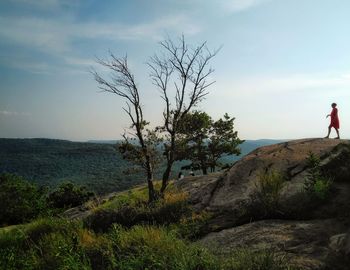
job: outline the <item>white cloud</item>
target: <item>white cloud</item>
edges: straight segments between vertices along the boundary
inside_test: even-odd
[[[63,6],[77,6],[79,2],[79,0],[2,0],[9,3],[21,5],[32,6],[32,7],[45,10],[50,9],[55,9],[59,8]]]
[[[265,3],[270,1],[272,0],[234,0],[226,1],[228,0],[224,0],[220,2],[226,11],[234,13],[234,12],[238,12],[250,9]]]
[[[61,17],[57,19],[47,19],[31,17],[0,17],[0,42],[10,45],[21,46],[28,48],[37,50],[62,59],[68,66],[79,67],[90,67],[93,61],[81,58],[75,56],[74,41],[79,39],[106,40],[117,42],[121,40],[133,40],[137,41],[141,40],[152,39],[158,41],[162,39],[168,33],[173,31],[179,34],[183,33],[189,36],[200,32],[200,28],[193,23],[189,18],[183,15],[175,15],[160,18],[152,21],[133,25],[128,25],[117,23],[109,23],[93,22],[79,23],[75,22],[73,18],[67,17]],[[26,69],[35,73],[47,73],[49,69],[55,68],[35,59],[24,59],[27,61],[5,61],[3,58],[3,64],[22,69]],[[13,56],[7,58],[13,59]]]
[[[76,57],[64,57],[65,62],[70,65],[75,66],[85,67],[88,68],[92,66],[96,63],[93,59],[88,59]]]
[[[219,0],[213,1],[207,0],[209,1],[197,0],[181,0],[185,3],[189,3],[194,7],[197,9],[199,8],[203,8],[203,10],[209,10],[212,12],[220,12],[221,16],[223,14],[228,14],[241,12],[246,11],[269,2],[274,1],[272,0]]]
[[[97,22],[77,23],[70,19],[65,18],[55,19],[45,19],[30,17],[19,18],[11,17],[0,17],[0,36],[3,41],[18,45],[22,45],[38,49],[46,52],[57,53],[66,52],[72,50],[72,42],[76,39],[82,38],[91,39],[103,39],[115,41],[122,40],[135,40],[150,39],[158,40],[162,38],[166,32],[171,31],[192,35],[199,32],[200,28],[194,24],[185,16],[180,15],[178,16],[168,16],[149,22],[132,25],[125,25],[117,23],[101,23]]]
[[[32,114],[25,112],[20,112],[12,111],[2,110],[1,112],[0,110],[0,115],[5,116],[29,116]]]
[[[60,22],[52,20],[45,20],[37,18],[28,18],[0,17],[0,36],[3,42],[11,43],[17,45],[22,45],[35,48],[47,52],[55,52],[55,53],[69,50],[70,47],[69,42],[70,35],[67,29],[68,25],[63,24]]]
[[[253,97],[263,96],[276,94],[299,93],[305,92],[308,93],[316,91],[319,95],[321,91],[333,91],[333,93],[340,90],[343,91],[350,88],[350,72],[342,72],[340,73],[328,73],[306,74],[299,74],[263,76],[254,76],[236,79],[230,79],[230,81],[224,80],[218,82],[218,93],[221,96],[226,96]]]

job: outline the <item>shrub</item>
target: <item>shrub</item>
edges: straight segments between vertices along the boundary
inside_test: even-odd
[[[165,194],[164,198],[150,204],[147,201],[143,196],[139,197],[135,196],[134,192],[130,192],[129,194],[122,194],[114,199],[113,201],[107,203],[108,207],[103,206],[95,210],[93,214],[87,217],[84,221],[86,226],[97,232],[104,232],[108,230],[114,222],[127,227],[131,227],[138,224],[151,224],[166,225],[180,221],[182,217],[191,214],[191,210],[187,200],[187,194],[179,192],[174,192]]]
[[[71,182],[65,182],[61,184],[60,184],[58,188],[53,192],[49,194],[48,198],[48,202],[52,207],[57,208],[65,208],[74,207],[82,204],[89,200],[90,198],[94,196],[94,193],[86,190],[86,187],[82,186],[78,186],[74,184]]]
[[[104,269],[114,269],[115,263],[114,251],[110,240],[103,236],[97,236],[94,233],[82,228],[81,224],[77,222],[72,222],[62,219],[54,219],[50,218],[37,220],[27,225],[20,225],[8,230],[0,230],[0,269],[12,270],[17,269],[41,269],[45,270],[56,269],[70,269],[74,270],[87,269],[101,270]]]
[[[315,181],[313,189],[313,193],[318,199],[322,200],[326,200],[328,197],[329,196],[332,184],[332,182],[330,179],[324,178],[320,178]]]
[[[97,236],[92,232],[85,229],[80,231],[79,236],[79,243],[82,250],[86,256],[89,260],[92,269],[97,270],[112,269],[116,264],[113,250],[111,241],[102,235]]]
[[[45,199],[45,190],[32,184],[18,176],[7,174],[1,174],[0,179],[0,226],[23,223],[35,218],[47,212],[47,205]]]
[[[77,269],[75,270],[84,269],[91,269],[88,262],[84,256],[79,251],[74,238],[69,235],[58,232],[53,232],[46,234],[42,235],[35,247],[39,251],[37,252],[40,257],[39,264],[41,269],[49,270],[62,269]]]
[[[304,188],[307,193],[313,198],[320,200],[326,200],[331,190],[332,182],[333,182],[331,178],[326,176],[322,173],[320,163],[320,159],[310,152],[308,157],[307,160],[307,165],[309,168],[304,184]]]
[[[198,213],[194,212],[189,215],[185,216],[177,223],[172,225],[171,228],[177,233],[179,237],[190,240],[194,240],[199,238],[205,234],[206,232],[207,227],[206,226],[208,221],[211,217],[211,214],[207,212],[203,211]]]
[[[84,267],[80,259],[80,254],[73,249],[73,235],[75,226],[72,223],[57,219],[41,219],[26,225],[19,225],[8,230],[4,230],[0,232],[0,269],[59,269],[59,267],[64,266],[68,269],[89,269]]]
[[[256,184],[256,190],[252,196],[252,209],[250,210],[254,216],[260,216],[260,218],[272,217],[278,214],[280,205],[279,206],[281,192],[284,184],[284,178],[281,173],[272,170],[270,171],[266,171],[259,174],[257,183]]]

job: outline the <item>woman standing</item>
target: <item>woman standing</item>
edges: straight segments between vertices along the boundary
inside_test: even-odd
[[[329,137],[331,130],[332,127],[336,130],[337,136],[335,139],[340,139],[339,132],[339,126],[338,109],[336,108],[337,104],[336,103],[332,103],[331,106],[333,108],[331,113],[326,116],[326,118],[330,116],[331,117],[331,121],[329,126],[328,129],[328,133],[326,137],[324,138],[329,138]]]

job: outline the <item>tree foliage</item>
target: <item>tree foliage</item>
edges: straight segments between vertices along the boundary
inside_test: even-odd
[[[17,224],[25,222],[37,217],[45,211],[47,206],[46,201],[46,189],[39,188],[35,185],[30,183],[22,178],[18,176],[9,174],[2,174],[0,177],[0,225],[6,225]]]
[[[0,226],[7,225],[18,224],[30,221],[40,216],[41,217],[50,216],[62,212],[65,208],[74,207],[82,204],[94,196],[94,193],[89,191],[83,186],[78,186],[70,182],[64,182],[55,190],[53,192],[49,193],[47,188],[38,186],[27,181],[21,177],[11,174],[0,174]]]
[[[87,201],[94,196],[94,193],[87,190],[85,186],[81,186],[75,185],[70,182],[62,182],[56,190],[49,194],[47,200],[50,206],[54,208],[68,208],[77,206],[81,205]]]
[[[219,159],[225,155],[240,155],[240,150],[238,147],[243,141],[239,139],[237,131],[234,131],[234,118],[232,118],[227,114],[215,122],[207,113],[198,111],[190,112],[184,117],[179,130],[178,142],[177,143],[179,146],[177,155],[178,159],[187,159],[192,161],[190,167],[193,169],[201,169],[204,175],[206,174],[209,167],[213,173],[220,164]]]
[[[231,117],[226,113],[223,118],[221,118],[213,123],[209,136],[210,140],[208,145],[209,159],[209,164],[213,172],[217,166],[220,158],[224,155],[238,155],[241,153],[239,147],[238,149],[239,144],[243,143],[245,141],[238,139],[238,132],[234,130],[234,122],[235,118]]]

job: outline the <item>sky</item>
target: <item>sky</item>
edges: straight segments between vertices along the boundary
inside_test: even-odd
[[[89,71],[92,66],[108,77],[107,70],[100,70],[95,57],[108,59],[109,50],[118,56],[126,55],[139,87],[145,118],[154,126],[161,124],[164,106],[157,90],[150,82],[147,62],[151,56],[162,51],[159,42],[167,38],[176,40],[183,34],[189,44],[195,46],[205,41],[212,50],[222,47],[210,65],[215,71],[211,76],[215,83],[210,87],[208,96],[196,109],[206,111],[215,120],[227,113],[235,118],[235,127],[241,139],[293,139],[325,136],[330,121],[325,116],[331,112],[331,102],[337,102],[340,120],[340,134],[342,138],[350,138],[350,1],[344,0],[104,0],[0,0],[0,138],[52,138],[79,141],[98,139],[118,139],[130,122],[122,108],[126,103],[117,95],[101,92]]]

